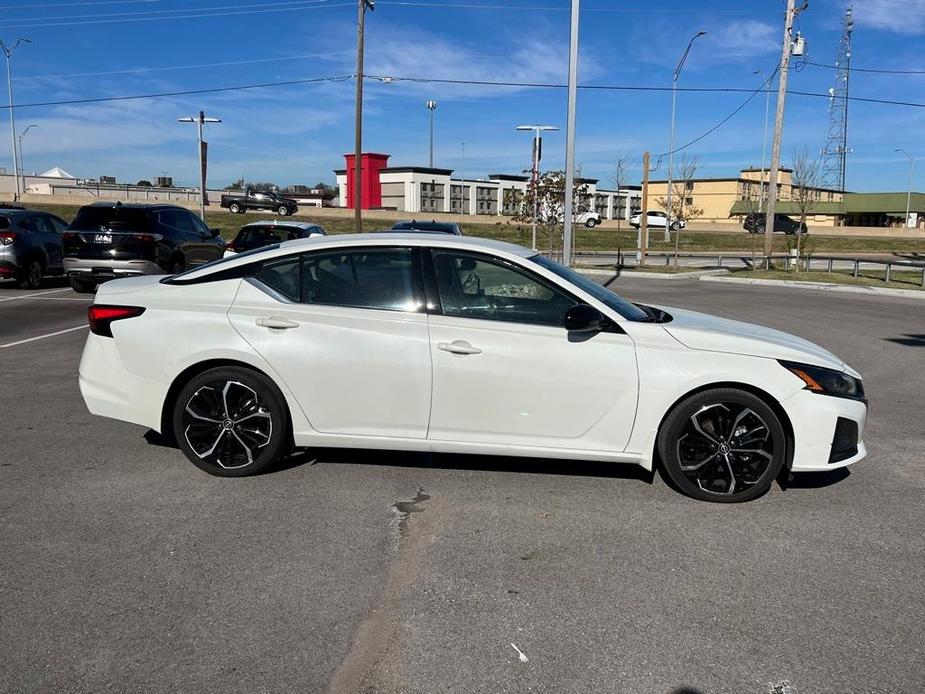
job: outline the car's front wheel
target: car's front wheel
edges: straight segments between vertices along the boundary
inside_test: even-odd
[[[593,228],[598,224],[598,220],[593,218],[588,218],[590,219],[586,220],[585,225],[588,228]]]
[[[778,416],[762,399],[747,391],[730,388],[717,388],[698,393],[682,401],[670,412],[659,433],[658,448],[665,474],[674,485],[687,495],[702,500],[717,502],[742,502],[761,496],[769,489],[784,463],[787,443],[783,426]]]
[[[192,463],[209,474],[225,477],[239,477],[257,473],[286,453],[289,446],[289,415],[283,396],[273,382],[263,374],[240,367],[220,367],[204,372],[190,381],[181,391],[174,406],[172,424],[178,445]]]

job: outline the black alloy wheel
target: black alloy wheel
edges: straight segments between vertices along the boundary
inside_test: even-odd
[[[658,446],[665,474],[680,490],[697,499],[718,502],[737,502],[750,500],[765,493],[778,475],[785,459],[787,443],[783,427],[777,415],[763,400],[749,392],[735,389],[724,388],[706,391],[692,396],[678,405],[667,418],[659,434]]]
[[[27,260],[21,276],[20,287],[24,289],[36,289],[40,287],[44,276],[44,270],[41,261],[35,258]]]
[[[181,392],[175,404],[173,416],[173,430],[178,444],[192,464],[213,475],[227,477],[245,476],[257,473],[287,452],[289,437],[289,416],[283,397],[273,382],[262,374],[244,368],[222,367],[208,371],[193,379]]]

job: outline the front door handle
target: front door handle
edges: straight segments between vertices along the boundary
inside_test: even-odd
[[[480,354],[482,350],[463,340],[457,340],[450,343],[442,342],[438,343],[438,349],[455,354],[465,355]]]
[[[269,316],[256,319],[256,325],[263,327],[275,329],[287,329],[299,327],[299,323],[295,322],[283,317],[275,316]]]

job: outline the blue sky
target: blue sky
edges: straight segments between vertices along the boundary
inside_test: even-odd
[[[13,60],[17,104],[165,92],[352,74],[354,70],[356,5],[346,0],[136,0],[1,0],[0,37],[9,45],[22,35],[34,41],[18,49]],[[223,185],[239,177],[288,184],[333,181],[332,169],[343,168],[343,153],[353,150],[354,82],[345,81],[202,95],[17,109],[17,131],[36,123],[24,141],[25,168],[35,172],[57,165],[85,178],[111,174],[132,182],[166,173],[182,184],[196,177],[194,127],[174,122],[203,108],[225,122],[209,128],[211,185]],[[670,87],[671,72],[692,33],[703,30],[682,73],[680,86],[756,88],[764,80],[753,73],[773,70],[779,58],[784,3],[780,0],[583,0],[580,84]],[[568,16],[566,0],[381,0],[368,16],[366,72],[372,75],[563,83],[567,75]],[[471,177],[529,167],[529,136],[513,129],[519,123],[565,124],[566,90],[366,81],[364,150],[391,153],[393,165],[427,165],[428,115],[423,102],[437,99],[435,165],[462,170]],[[632,179],[638,180],[642,152],[668,150],[670,92],[579,91],[576,157],[584,173],[610,185],[613,160],[623,153],[633,158]],[[855,102],[850,105],[848,188],[859,190],[906,190],[908,167],[897,146],[925,159],[925,109]],[[925,0],[867,0],[857,7],[852,59],[854,67],[925,70]],[[700,161],[699,176],[728,176],[744,166],[759,166],[766,99],[759,94],[730,122],[688,151]],[[791,96],[788,100],[782,151],[784,166],[798,147],[817,152],[826,141],[828,100]],[[678,144],[698,136],[737,107],[747,94],[681,93],[678,98]],[[809,45],[809,61],[831,64],[839,37],[844,1],[813,0],[797,22]],[[886,75],[852,72],[852,96],[921,101],[925,75]],[[808,65],[791,73],[791,89],[826,93],[832,82],[833,70]],[[544,169],[564,166],[564,132],[551,134],[544,142]],[[12,169],[8,132],[0,129],[0,165]],[[919,165],[915,188],[925,190],[925,160]]]

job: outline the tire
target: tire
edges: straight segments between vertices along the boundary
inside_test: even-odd
[[[763,400],[749,392],[733,388],[716,388],[692,395],[681,402],[668,414],[660,430],[657,443],[663,471],[672,485],[685,494],[700,500],[723,503],[747,502],[766,493],[779,473],[786,457],[787,441],[783,426],[775,413]]]
[[[277,209],[278,214],[281,216],[286,216],[289,214],[289,210],[286,206],[280,205]]]
[[[598,223],[599,222],[595,219],[591,218],[591,219],[586,220],[585,225],[586,228],[594,228]]]
[[[31,258],[26,261],[20,276],[19,287],[23,289],[38,289],[41,285],[44,274],[44,267],[40,259],[36,258]]]
[[[69,284],[74,291],[80,293],[91,293],[95,291],[97,286],[95,282],[82,280],[74,278],[69,278]]]
[[[236,202],[232,202],[229,206],[229,211],[234,214],[237,214],[243,212],[241,205]]]
[[[284,398],[274,383],[261,373],[240,367],[219,367],[205,372],[192,379],[180,392],[174,405],[172,424],[178,446],[194,465],[212,475],[222,477],[242,477],[258,473],[287,453],[290,447],[289,414]]]
[[[677,231],[681,228],[679,223],[677,222],[673,222],[670,227],[671,232],[672,231]]]
[[[176,256],[171,262],[170,267],[169,274],[174,275],[178,274],[184,271],[185,267],[184,257],[180,256]]]

